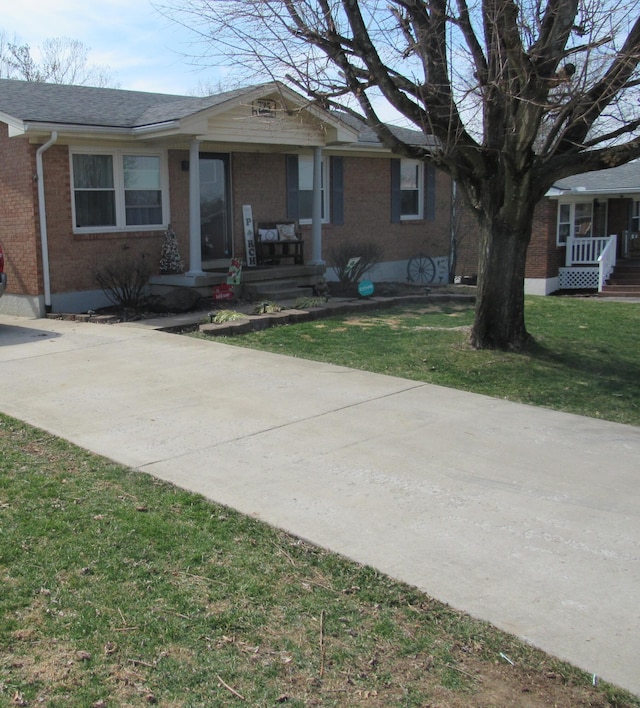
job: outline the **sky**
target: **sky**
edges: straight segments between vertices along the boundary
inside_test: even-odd
[[[199,84],[218,86],[220,76],[217,70],[204,71],[193,66],[188,56],[197,54],[196,35],[160,14],[148,0],[31,0],[27,3],[5,0],[0,15],[0,28],[11,41],[15,35],[20,44],[29,44],[35,55],[37,46],[47,38],[68,37],[81,41],[90,50],[88,63],[110,67],[114,82],[124,89],[177,94],[191,94],[197,91]]]
[[[0,28],[7,40],[29,45],[33,56],[37,58],[37,49],[45,39],[67,37],[81,42],[89,49],[88,64],[109,68],[114,87],[123,89],[182,95],[203,95],[208,88],[212,93],[238,87],[224,80],[230,72],[219,66],[205,68],[194,59],[203,49],[198,34],[159,12],[154,5],[159,6],[164,0],[46,0],[29,0],[27,5],[17,0],[3,0],[0,15]],[[384,101],[372,98],[382,120],[399,125],[407,125],[407,121]]]

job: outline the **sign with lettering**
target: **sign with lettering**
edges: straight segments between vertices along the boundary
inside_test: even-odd
[[[248,267],[257,267],[257,258],[255,240],[255,233],[254,229],[251,205],[243,205],[242,208],[244,231],[246,255],[246,263]]]
[[[372,281],[364,280],[359,283],[358,288],[358,292],[361,297],[368,297],[374,294],[374,285]]]

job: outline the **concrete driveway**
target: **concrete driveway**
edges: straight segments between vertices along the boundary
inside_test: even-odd
[[[135,326],[109,326],[0,316],[1,411],[40,427],[95,452],[226,504],[414,585],[437,598],[516,635],[607,680],[640,694],[640,428],[603,422],[400,379],[182,337]]]

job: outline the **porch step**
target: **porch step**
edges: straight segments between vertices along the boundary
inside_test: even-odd
[[[599,296],[602,297],[617,297],[640,298],[640,258],[635,253],[632,257],[628,257],[617,261],[614,270]]]
[[[636,284],[613,284],[609,283],[605,285],[604,284],[602,292],[598,293],[598,297],[617,297],[640,298],[640,283]]]
[[[252,301],[263,300],[278,301],[296,299],[299,297],[308,297],[313,295],[313,285],[301,284],[296,279],[280,279],[275,280],[251,283],[246,283],[244,287],[244,295]]]

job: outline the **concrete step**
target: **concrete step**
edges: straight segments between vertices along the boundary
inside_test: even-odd
[[[618,273],[614,273],[609,279],[607,284],[612,285],[636,285],[640,288],[640,274],[638,275]]]
[[[602,292],[598,293],[598,297],[619,297],[640,298],[640,284],[630,285],[624,285],[608,284],[603,287]]]
[[[250,283],[245,283],[243,294],[252,301],[266,300],[275,301],[289,300],[313,295],[313,285],[304,279],[296,278],[284,278],[268,281],[261,281]]]

